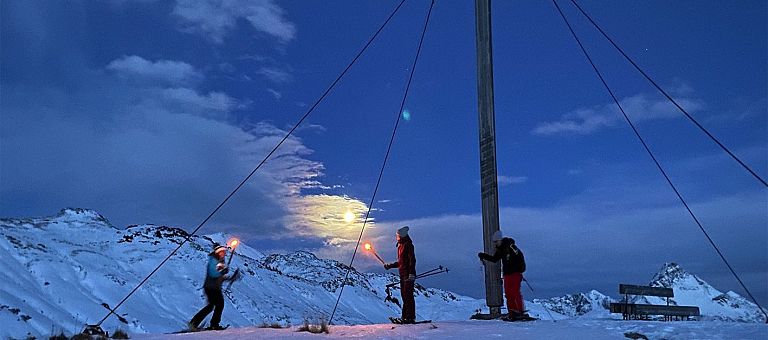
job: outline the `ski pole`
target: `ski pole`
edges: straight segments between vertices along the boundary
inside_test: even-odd
[[[440,271],[427,274],[419,275],[414,278],[416,279],[420,279],[422,278],[431,276],[439,274],[446,273],[449,271],[447,270],[443,270],[445,271]]]
[[[552,320],[553,322],[557,322],[556,321],[551,314],[549,310],[544,303],[541,303],[542,307],[546,310],[549,316]],[[524,278],[526,277],[522,277],[522,279],[533,293],[534,291],[534,290],[527,279]]]
[[[427,271],[417,275],[417,277],[423,275],[429,274],[429,273],[441,270],[442,270],[445,268],[441,265],[436,268]]]
[[[531,285],[530,284],[528,280],[523,277],[522,278],[522,279],[527,285],[532,292],[535,292]]]
[[[430,276],[449,272],[449,269],[445,268],[440,268],[432,270],[416,275],[414,279],[419,279]],[[393,287],[403,282],[402,280],[397,282],[396,282],[386,285],[386,287]]]
[[[426,272],[416,275],[416,278],[421,278],[434,275],[443,273],[447,273],[449,270],[446,268],[438,268],[440,269]]]

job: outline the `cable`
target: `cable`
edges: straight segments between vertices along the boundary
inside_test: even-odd
[[[331,91],[352,66],[367,49],[373,41],[390,21],[399,10],[406,0],[402,0],[389,16],[363,47],[341,73],[325,91],[306,112],[296,124],[286,134],[261,162],[256,167],[253,171],[244,178],[240,183],[182,242],[152,271],[102,319],[98,323],[99,326],[111,315],[136,291],[170,259],[185,243],[189,241],[194,234],[214,216],[218,211],[254,174],[275,152],[288,138]]]
[[[359,236],[344,278],[341,285],[339,294],[330,317],[327,323],[331,324],[339,303],[357,252],[371,211],[374,203],[375,199],[383,174],[393,143],[400,120],[401,114],[405,104],[413,77],[415,71],[429,21],[435,2],[436,1],[432,0],[425,20],[418,47],[411,67],[411,71],[409,76],[404,94],[398,111],[396,120],[378,177],[363,223]]]
[[[576,34],[560,7],[555,0],[552,0],[559,13],[582,51],[596,73],[602,83],[614,101],[624,117],[641,143],[681,202],[720,257],[745,291],[766,317],[768,323],[768,316],[745,285],[712,239],[699,221],[686,202],[648,146],[631,120],[622,107],[617,98],[612,91],[594,62]]]
[[[664,90],[631,58],[610,38],[607,34],[582,8],[575,0],[570,0],[578,9],[592,24],[624,57],[628,61],[660,92],[671,102],[692,122],[714,142],[737,162],[746,170],[766,187],[768,187],[768,182],[762,178],[746,164],[734,154],[713,135],[707,130]]]

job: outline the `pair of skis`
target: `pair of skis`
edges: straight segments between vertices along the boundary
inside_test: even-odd
[[[433,321],[431,320],[409,321],[407,321],[407,322],[400,318],[390,317],[389,316],[389,320],[394,324],[417,324],[430,323]]]
[[[169,333],[171,334],[192,333],[210,331],[218,331],[225,330],[231,326],[227,325],[217,329],[209,328],[211,327],[192,329],[187,329],[180,331]]]
[[[532,317],[527,314],[523,314],[523,315],[516,316],[512,316],[506,315],[508,316],[503,316],[500,318],[502,321],[511,322],[518,322],[533,321],[538,320],[538,318]]]

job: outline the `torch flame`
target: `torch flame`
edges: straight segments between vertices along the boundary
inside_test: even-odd
[[[236,239],[231,239],[229,243],[229,247],[233,249],[236,248],[239,243],[239,240],[235,238]]]
[[[364,246],[366,250],[371,250],[372,248],[372,247],[370,243],[366,243]]]

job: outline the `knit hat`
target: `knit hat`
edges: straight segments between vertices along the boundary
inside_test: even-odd
[[[503,237],[502,231],[498,230],[494,232],[491,237],[491,241],[494,242],[501,241]]]
[[[221,251],[225,251],[228,249],[225,246],[217,244],[215,244],[213,249],[212,254],[215,254]]]
[[[408,236],[409,227],[407,226],[405,226],[397,230],[397,235],[402,238]]]

